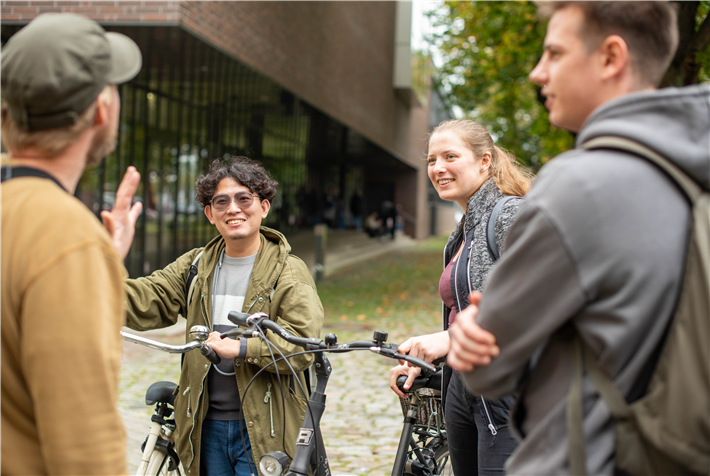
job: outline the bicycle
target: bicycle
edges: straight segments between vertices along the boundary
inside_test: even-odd
[[[325,409],[325,391],[332,369],[326,353],[340,353],[358,350],[368,350],[386,357],[409,362],[432,373],[419,379],[409,392],[407,415],[392,473],[393,476],[409,475],[428,476],[451,473],[448,463],[448,446],[443,425],[438,424],[434,433],[430,425],[426,433],[416,421],[416,415],[423,402],[431,402],[421,389],[435,390],[436,382],[431,376],[437,369],[421,359],[397,353],[397,344],[386,344],[387,333],[375,330],[372,341],[362,340],[339,345],[335,334],[326,334],[325,339],[296,337],[262,313],[250,315],[233,311],[228,314],[228,319],[239,327],[221,334],[222,338],[233,336],[249,338],[261,338],[268,343],[265,333],[268,329],[288,342],[304,348],[304,353],[313,353],[315,357],[314,367],[316,378],[316,384],[307,401],[306,413],[296,441],[296,449],[292,457],[281,451],[270,452],[262,456],[259,462],[261,473],[266,476],[307,476],[310,468],[312,476],[331,476],[330,468],[320,429],[320,421]],[[287,360],[289,356],[281,355],[278,359],[274,357],[271,361]],[[308,395],[302,383],[298,382],[304,395]],[[437,398],[432,392],[430,397]]]
[[[442,370],[438,369],[434,375],[424,370],[413,382],[409,390],[405,390],[403,386],[406,381],[407,377],[403,375],[398,378],[396,383],[399,389],[407,395],[407,399],[400,399],[404,416],[404,423],[393,469],[392,476],[445,476],[454,475],[449,459],[449,452],[441,401]]]
[[[185,474],[174,446],[174,438],[173,434],[176,428],[174,418],[174,392],[177,385],[171,382],[161,381],[152,384],[146,392],[145,399],[146,405],[155,405],[155,410],[151,420],[151,429],[141,448],[142,454],[141,461],[135,476],[181,476]],[[206,326],[193,326],[190,330],[190,334],[195,340],[185,344],[177,346],[165,344],[136,335],[120,331],[124,340],[160,351],[171,353],[183,354],[196,349],[200,349],[201,353],[214,364],[218,364],[222,359],[205,342],[210,332]]]

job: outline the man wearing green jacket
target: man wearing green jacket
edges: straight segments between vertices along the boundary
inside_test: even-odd
[[[303,261],[290,254],[290,247],[283,234],[260,225],[267,215],[277,186],[259,163],[244,157],[235,157],[227,161],[214,160],[206,174],[197,179],[197,201],[204,206],[205,214],[221,235],[202,248],[192,250],[164,268],[147,277],[126,281],[127,297],[127,326],[136,330],[146,330],[170,326],[176,322],[178,313],[186,317],[187,326],[204,325],[214,330],[207,342],[222,358],[220,365],[213,365],[198,352],[185,354],[179,385],[175,392],[176,441],[178,454],[188,475],[250,475],[263,454],[278,450],[293,454],[297,435],[305,413],[306,399],[295,379],[303,380],[303,373],[313,361],[312,355],[301,355],[288,360],[297,374],[293,375],[284,360],[274,366],[267,344],[260,339],[219,339],[219,333],[234,327],[226,316],[232,310],[250,313],[262,312],[298,337],[318,337],[323,323],[323,309],[310,273]],[[268,332],[269,341],[287,355],[301,350]],[[198,256],[197,273],[190,293],[186,296],[186,285],[191,267]],[[245,389],[256,373],[267,367],[251,384],[246,394]],[[276,367],[281,375],[281,387],[276,374]]]

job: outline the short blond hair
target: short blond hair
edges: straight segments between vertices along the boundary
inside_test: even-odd
[[[7,103],[3,102],[0,111],[1,128],[2,134],[1,139],[6,151],[20,151],[32,147],[38,149],[46,158],[53,158],[60,154],[79,138],[93,124],[97,108],[97,102],[101,99],[107,106],[112,102],[111,86],[106,86],[95,102],[79,115],[77,121],[72,125],[59,128],[37,131],[26,131],[16,125],[9,112]]]

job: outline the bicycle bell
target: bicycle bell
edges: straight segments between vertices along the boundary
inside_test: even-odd
[[[190,327],[190,336],[194,339],[199,341],[203,341],[207,340],[210,332],[208,327],[199,325]]]

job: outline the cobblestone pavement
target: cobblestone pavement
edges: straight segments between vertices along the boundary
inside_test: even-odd
[[[402,415],[398,399],[391,391],[388,384],[388,371],[394,362],[369,352],[352,352],[344,354],[334,354],[330,356],[333,370],[327,390],[326,410],[321,423],[332,471],[335,476],[354,475],[389,475],[393,464],[402,423]],[[129,470],[134,473],[140,461],[140,446],[148,434],[153,407],[145,406],[144,393],[151,383],[163,380],[178,382],[181,356],[157,351],[124,341],[124,352],[121,370],[119,408],[127,430]],[[168,329],[143,333],[146,337],[172,344],[184,343],[184,320],[177,325]]]

